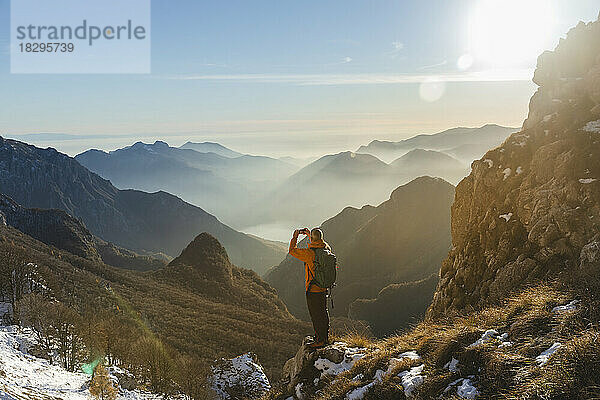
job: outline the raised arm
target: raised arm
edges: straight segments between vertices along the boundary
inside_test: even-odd
[[[295,230],[291,239],[289,247],[289,254],[294,257],[304,262],[308,262],[312,260],[314,256],[313,251],[309,249],[297,248],[297,242],[300,232],[299,230]]]

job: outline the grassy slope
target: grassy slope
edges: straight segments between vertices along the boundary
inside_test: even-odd
[[[150,273],[122,270],[82,258],[46,245],[33,239],[10,227],[0,227],[0,238],[17,244],[26,248],[33,262],[39,265],[41,274],[58,299],[82,307],[98,310],[118,307],[127,316],[148,328],[161,339],[181,352],[208,363],[219,357],[232,357],[247,351],[255,351],[270,377],[277,378],[286,359],[294,352],[304,335],[309,332],[307,324],[296,320],[291,316],[269,286],[263,283],[254,272],[235,268],[234,290],[239,289],[236,296],[218,300],[173,283],[161,282]],[[105,289],[107,282],[112,290]]]
[[[450,382],[474,374],[474,383],[480,393],[480,398],[495,399],[583,399],[600,398],[600,344],[598,278],[580,276],[572,281],[587,282],[586,287],[582,288],[555,283],[542,284],[526,289],[510,298],[504,304],[461,316],[450,317],[443,321],[424,321],[403,334],[376,341],[359,336],[340,338],[351,345],[369,347],[368,355],[356,363],[353,368],[325,386],[315,399],[342,399],[351,391],[372,381],[376,370],[386,370],[390,359],[406,351],[414,350],[423,357],[423,361],[408,361],[397,366],[392,373],[368,391],[364,399],[401,399],[405,397],[398,373],[424,362],[426,379],[414,394],[415,399],[458,399],[455,388],[444,393]],[[500,333],[508,333],[508,339],[514,344],[509,347],[499,347],[500,341],[493,340],[482,345],[470,347],[487,329],[494,329]],[[539,366],[534,359],[556,342],[563,344],[544,366]],[[555,306],[566,304],[575,298],[581,300],[576,310],[561,313],[551,311]],[[451,372],[444,366],[453,358],[459,359],[458,372]],[[281,388],[275,388],[265,399],[283,398]],[[365,378],[351,380],[362,372]]]

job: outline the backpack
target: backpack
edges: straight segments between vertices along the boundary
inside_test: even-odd
[[[314,265],[314,275],[311,282],[322,288],[332,288],[335,284],[337,272],[337,258],[330,250],[322,248],[312,248],[315,254]]]

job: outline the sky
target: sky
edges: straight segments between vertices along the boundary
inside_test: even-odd
[[[0,135],[19,139],[44,147],[52,146],[72,156],[88,148],[111,150],[140,141],[164,140],[174,146],[189,141],[217,141],[243,153],[304,157],[354,149],[375,139],[398,140],[421,133],[432,133],[456,126],[478,126],[488,123],[519,127],[526,116],[528,102],[536,87],[530,80],[540,51],[553,49],[561,37],[581,20],[588,22],[597,18],[600,7],[598,0],[380,0],[308,1],[298,2],[261,0],[245,1],[152,0],[151,4],[151,74],[10,74],[10,0],[0,0]]]

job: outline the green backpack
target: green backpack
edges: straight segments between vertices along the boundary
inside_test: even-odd
[[[322,288],[332,288],[335,284],[337,272],[337,258],[330,250],[322,248],[312,248],[315,254],[314,267],[315,273],[311,282]]]

